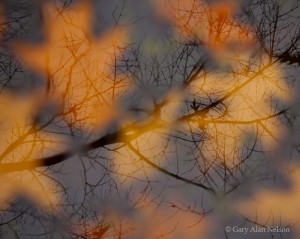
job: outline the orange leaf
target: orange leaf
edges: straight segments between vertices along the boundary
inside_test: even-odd
[[[22,44],[16,44],[15,50],[15,54],[20,57],[34,70],[41,73],[46,73],[48,82],[50,96],[60,102],[64,116],[70,127],[74,126],[80,129],[92,130],[98,127],[103,127],[109,123],[119,113],[116,104],[118,98],[128,90],[129,82],[127,78],[116,73],[114,67],[116,59],[121,55],[122,49],[126,46],[127,38],[127,33],[123,28],[117,27],[108,31],[101,37],[95,38],[91,32],[91,12],[90,5],[82,3],[76,7],[66,10],[61,11],[54,5],[49,5],[44,9],[46,34],[47,40],[43,45],[38,46]]]
[[[237,7],[232,1],[220,2],[209,5],[202,0],[187,0],[183,1],[179,0],[165,0],[161,1],[159,0],[154,3],[156,3],[159,14],[160,15],[168,19],[173,23],[178,35],[184,39],[194,40],[195,39],[201,44],[205,46],[216,56],[216,60],[220,60],[220,58],[226,58],[233,54],[233,49],[238,46],[240,48],[245,46],[249,46],[253,43],[254,35],[250,27],[234,19],[234,15]]]
[[[18,99],[10,95],[2,94],[0,96],[0,111],[6,113],[0,115],[0,166],[3,165],[7,166],[11,163],[17,163],[26,162],[31,163],[33,168],[40,165],[33,159],[43,157],[50,150],[61,148],[62,143],[57,139],[51,135],[44,132],[34,126],[33,117],[37,110],[39,99],[34,97]],[[16,173],[0,174],[0,192],[1,190],[0,203],[0,207],[7,207],[13,198],[19,194],[22,194],[31,200],[48,209],[54,209],[54,206],[57,201],[57,194],[53,192],[54,183],[45,175],[36,171],[21,171]]]
[[[103,235],[108,231],[110,227],[108,226],[104,226],[106,227],[98,228],[93,232],[92,233],[91,238],[89,239],[99,239],[103,238]]]
[[[288,102],[291,98],[291,93],[283,78],[282,74],[283,70],[278,63],[270,62],[266,56],[263,56],[252,63],[248,72],[243,72],[240,68],[245,67],[240,62],[236,61],[234,66],[235,70],[232,72],[225,72],[211,73],[200,77],[191,84],[188,93],[197,99],[208,99],[212,102],[223,97],[227,97],[222,102],[223,106],[219,106],[219,110],[215,107],[209,111],[205,116],[196,118],[193,122],[194,131],[201,126],[201,124],[205,125],[204,133],[206,137],[202,144],[202,152],[204,157],[211,162],[218,162],[225,159],[228,165],[235,165],[239,164],[240,149],[242,148],[245,135],[250,134],[260,139],[265,149],[270,150],[283,131],[282,125],[278,120],[276,114],[277,112],[273,109],[271,100],[277,99],[283,102]],[[233,72],[241,72],[237,75]],[[239,90],[234,92],[235,88]],[[239,89],[244,83],[245,85]]]

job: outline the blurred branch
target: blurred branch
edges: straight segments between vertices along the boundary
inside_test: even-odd
[[[300,56],[299,52],[298,54],[292,54],[288,52],[284,52],[284,53],[277,55],[276,57],[281,63],[285,63],[289,65],[296,64],[299,66],[300,66]]]
[[[209,191],[215,195],[216,195],[216,193],[212,188],[205,185],[201,183],[190,180],[182,177],[167,170],[163,168],[152,162],[148,159],[135,148],[129,143],[127,143],[128,147],[143,161],[145,162],[152,167],[161,172],[175,179],[186,183],[192,185],[199,187],[208,191]]]

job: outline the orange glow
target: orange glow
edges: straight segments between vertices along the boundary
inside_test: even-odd
[[[195,98],[208,99],[212,102],[223,97],[227,98],[218,106],[224,109],[217,109],[213,107],[205,116],[195,120],[194,128],[202,128],[205,123],[204,138],[202,145],[204,159],[214,162],[225,160],[228,165],[234,165],[238,163],[239,154],[246,134],[257,135],[261,140],[265,149],[269,150],[273,146],[275,141],[282,132],[282,128],[276,117],[270,117],[276,113],[271,106],[271,98],[286,101],[291,98],[287,86],[283,80],[282,71],[277,63],[269,63],[269,58],[263,55],[253,60],[253,52],[251,48],[255,41],[254,33],[250,26],[245,25],[234,17],[239,7],[232,1],[227,1],[208,4],[201,0],[189,0],[185,1],[175,0],[166,0],[162,1],[155,1],[159,14],[168,19],[174,24],[174,28],[179,37],[185,40],[195,40],[209,50],[218,62],[228,66],[228,69],[218,72],[211,72],[195,81],[190,86],[188,94],[192,94]],[[237,88],[254,75],[254,79],[243,88],[231,93],[233,89]]]
[[[1,181],[0,186],[1,193],[0,198],[0,209],[3,210],[9,207],[11,202],[18,196],[23,196],[31,201],[35,203],[39,206],[49,211],[56,211],[58,204],[60,195],[57,191],[57,186],[54,181],[50,179],[46,176],[41,173],[36,172],[24,171],[20,171],[22,172],[7,174],[9,175],[1,175],[0,178]],[[34,167],[34,161],[33,164]]]
[[[225,97],[223,105],[219,110],[211,109],[204,118],[199,119],[199,123],[201,121],[207,125],[204,132],[206,137],[203,143],[203,155],[212,162],[219,159],[226,159],[226,163],[231,164],[238,164],[239,150],[243,143],[245,134],[249,133],[258,136],[267,150],[271,149],[275,141],[282,134],[282,128],[280,123],[276,117],[271,117],[277,112],[273,110],[271,99],[276,99],[286,102],[291,99],[290,93],[281,73],[280,65],[276,63],[270,63],[267,57],[263,57],[251,65],[247,71],[241,74],[227,73],[210,73],[199,78],[190,85],[189,92],[192,96],[203,98],[211,97],[212,101]],[[233,93],[232,92],[247,81],[250,81],[243,87]],[[235,68],[242,67],[237,61]],[[195,120],[195,127],[197,127],[197,120]]]
[[[38,102],[40,101],[38,97],[27,98],[25,99],[2,93],[0,99],[0,111],[6,113],[0,115],[1,128],[0,141],[1,141],[0,148],[0,163],[13,163],[33,160],[31,159],[45,156],[45,151],[53,151],[53,148],[60,149],[61,142],[58,142],[58,139],[51,135],[42,131],[41,129],[35,128],[33,115],[37,112]]]
[[[171,124],[180,116],[180,108],[184,101],[184,93],[179,91],[180,90],[174,90],[170,92],[169,93],[166,98],[166,103],[161,109],[160,116],[161,114],[161,120],[167,124],[168,126],[171,131],[173,129],[171,128],[176,126]]]
[[[34,127],[32,118],[37,109],[38,98],[33,97],[31,98],[21,99],[2,93],[0,99],[0,111],[6,113],[0,115],[0,128],[1,132],[0,137],[0,165],[8,165],[11,163],[30,162],[33,168],[39,164],[32,159],[39,158],[44,156],[50,151],[61,149],[62,142],[51,135],[46,133],[41,130]],[[1,208],[10,206],[8,205],[14,197],[20,194],[24,196],[49,210],[53,210],[57,202],[57,194],[53,192],[53,182],[46,176],[36,171],[32,172],[28,171],[19,171],[21,172],[0,175],[0,191],[1,189],[0,204]]]
[[[90,239],[94,239],[111,238],[108,233],[109,229],[110,231],[110,226],[108,225],[102,225],[102,223],[92,221],[88,221],[87,223],[78,224],[71,227],[71,229],[70,229],[73,235],[79,236],[79,235],[83,238]]]
[[[125,77],[114,72],[114,68],[115,60],[121,55],[122,49],[127,45],[127,32],[122,28],[115,28],[108,31],[101,37],[95,38],[91,32],[90,25],[91,21],[90,16],[90,5],[86,4],[81,4],[75,8],[61,12],[53,5],[49,5],[44,9],[44,13],[46,21],[45,27],[47,40],[44,44],[40,46],[16,44],[15,50],[15,54],[25,61],[29,67],[40,73],[45,73],[48,81],[48,86],[47,93],[52,99],[56,99],[60,103],[63,110],[62,114],[67,121],[70,127],[76,127],[90,131],[99,127],[104,127],[114,118],[118,115],[119,111],[116,106],[118,98],[128,90],[129,86],[129,80]]]
[[[140,179],[145,180],[151,175],[152,175],[158,172],[156,170],[145,162],[128,147],[129,146],[124,145],[119,148],[112,154],[113,160],[112,164],[114,169],[115,175],[122,183],[131,184],[134,179]],[[166,155],[170,150],[171,152],[172,145],[169,145],[168,138],[164,136],[166,130],[158,130],[154,124],[153,126],[149,128],[149,132],[143,133],[131,142],[134,148],[135,148],[144,156],[154,163],[160,165],[164,163]]]
[[[241,48],[248,47],[254,43],[254,34],[250,27],[237,21],[234,17],[237,7],[232,1],[220,2],[210,5],[207,4],[200,0],[187,0],[183,1],[177,0],[165,0],[161,1],[157,1],[155,1],[159,14],[160,15],[168,19],[173,23],[178,35],[184,39],[196,40],[201,44],[205,46],[215,55],[218,61],[220,57],[226,59],[228,56],[233,54],[235,48]]]
[[[147,120],[140,123],[136,122],[133,120],[127,119],[128,122],[124,125],[125,130],[122,132],[123,140],[129,139],[130,142],[135,149],[152,162],[158,165],[163,166],[169,155],[174,150],[173,143],[171,143],[168,134],[175,126],[175,121],[178,116],[178,111],[183,99],[183,94],[178,91],[173,91],[166,96],[165,103],[162,107]],[[137,178],[142,179],[146,179],[151,175],[157,173],[157,170],[145,162],[125,144],[121,146],[116,151],[112,153],[113,159],[113,164],[114,172],[116,172],[116,176],[121,182],[132,183],[132,179]],[[131,134],[134,138],[131,141]]]

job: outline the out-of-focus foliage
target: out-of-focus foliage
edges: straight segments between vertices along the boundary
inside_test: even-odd
[[[211,163],[221,161],[228,165],[236,165],[240,164],[241,151],[245,138],[249,135],[259,138],[268,151],[282,132],[274,106],[276,100],[286,101],[291,98],[279,64],[275,60],[260,52],[256,52],[252,49],[258,41],[254,36],[254,30],[250,27],[235,19],[235,14],[238,6],[232,1],[208,4],[203,1],[193,0],[184,1],[170,0],[156,1],[160,14],[171,21],[179,38],[188,41],[195,41],[204,46],[219,62],[223,68],[215,72],[209,72],[198,78],[190,84],[187,94],[190,99],[194,98],[194,102],[200,102],[207,105],[219,102],[215,106],[210,108],[207,112],[191,117],[192,127],[194,131],[198,128],[203,129],[205,139],[201,144],[202,156]],[[198,107],[195,111],[202,109]]]
[[[274,108],[274,102],[280,100],[286,102],[291,99],[291,95],[287,85],[283,79],[282,72],[278,63],[270,61],[266,56],[249,62],[241,61],[237,61],[233,66],[234,70],[229,72],[210,73],[199,78],[190,85],[189,94],[203,102],[209,101],[213,102],[223,98],[222,106],[210,109],[204,116],[195,117],[192,121],[194,127],[204,126],[206,138],[202,145],[202,151],[205,158],[212,162],[222,159],[226,160],[228,164],[239,164],[240,150],[243,145],[243,141],[247,135],[251,135],[260,139],[264,146],[265,150],[270,150],[283,131],[280,121],[277,118],[277,112]]]
[[[37,171],[22,171],[13,173],[9,173],[11,168],[9,166],[18,163],[23,163],[31,166],[32,169],[39,165],[39,161],[34,159],[41,158],[62,148],[61,140],[57,137],[43,131],[34,125],[34,119],[33,117],[37,110],[38,106],[37,97],[33,96],[30,98],[20,98],[2,93],[0,99],[0,111],[2,112],[0,116],[0,143],[0,165],[6,166],[5,170],[1,172],[1,181],[0,185],[1,191],[0,202],[1,208],[6,207],[11,203],[13,198],[21,194],[41,205],[49,209],[53,209],[57,206],[58,200],[56,190],[57,185],[44,174]]]
[[[291,167],[288,171],[287,178],[290,179],[291,184],[288,188],[284,189],[266,189],[258,191],[254,196],[249,199],[240,202],[235,205],[235,209],[236,209],[244,216],[248,218],[254,222],[259,224],[271,226],[275,226],[282,225],[282,227],[291,226],[295,227],[297,230],[297,235],[299,235],[299,226],[297,222],[299,221],[299,201],[300,195],[299,190],[300,182],[299,171],[298,167]]]
[[[263,15],[270,23],[251,21],[249,10],[253,6],[274,6],[261,0],[245,10],[235,1],[173,0],[154,0],[154,11],[160,18],[158,23],[164,22],[171,25],[171,34],[166,29],[167,55],[159,54],[161,44],[146,37],[144,44],[134,40],[140,36],[135,31],[136,23],[143,20],[130,17],[135,8],[125,9],[126,1],[111,12],[115,27],[105,26],[99,37],[94,34],[93,1],[80,1],[70,4],[47,1],[39,5],[44,37],[43,43],[36,44],[6,39],[6,45],[12,49],[0,49],[4,62],[0,61],[1,70],[9,65],[9,53],[21,62],[15,72],[22,77],[32,71],[39,82],[39,93],[33,90],[24,97],[14,87],[14,78],[5,74],[3,83],[0,97],[0,208],[8,219],[0,220],[0,235],[3,225],[9,227],[16,221],[16,228],[10,229],[16,236],[25,228],[42,229],[34,235],[57,238],[55,233],[68,237],[96,239],[104,238],[145,239],[163,238],[176,239],[186,238],[193,239],[215,238],[211,232],[232,218],[244,219],[242,223],[266,226],[296,223],[299,219],[297,209],[299,178],[295,169],[291,174],[292,187],[284,191],[255,191],[256,187],[251,188],[254,200],[239,198],[245,191],[244,186],[275,180],[267,161],[268,154],[273,152],[285,130],[284,119],[292,128],[297,116],[289,114],[287,105],[295,98],[286,80],[289,66],[298,60],[297,46],[300,37],[293,39],[290,47],[267,48],[263,42],[270,38],[261,25],[269,27],[275,44],[277,25],[272,26],[271,16]],[[44,219],[29,209],[23,211],[14,204],[21,195],[45,209]],[[7,12],[13,12],[16,29],[24,27],[24,18],[7,7]],[[274,7],[278,12],[268,9],[264,12],[276,17],[290,17],[289,12],[280,16],[277,2]],[[123,26],[127,24],[132,26],[132,37]],[[230,239],[230,234],[221,228],[221,235]],[[65,135],[68,141],[63,141],[59,135]],[[19,235],[31,237],[30,232]],[[0,33],[4,25],[0,20]],[[106,16],[103,10],[99,18]],[[63,200],[60,192],[65,193]]]
[[[126,239],[145,239],[162,238],[179,239],[184,237],[192,239],[206,238],[209,237],[213,239],[215,238],[208,233],[211,228],[211,221],[203,217],[203,215],[199,212],[195,212],[192,214],[181,210],[174,205],[166,204],[161,205],[144,198],[140,198],[135,205],[137,210],[137,211],[128,215],[121,215],[112,211],[108,213],[104,223],[107,226],[100,227],[100,232],[102,228],[105,229],[105,234],[103,234],[103,238],[112,239],[120,237]],[[91,239],[94,237],[91,234]],[[89,236],[89,233],[85,234]]]
[[[157,172],[152,166],[143,161],[126,145],[122,145],[117,151],[113,153],[113,160],[112,164],[116,173],[117,178],[121,181],[125,181],[129,178],[128,182],[131,183],[133,178],[143,178],[146,180],[148,177]],[[168,152],[172,150],[169,141],[168,143],[168,138],[164,136],[167,132],[156,130],[154,126],[152,130],[151,127],[148,132],[141,135],[131,142],[132,146],[137,150],[144,153],[142,154],[153,163],[163,164],[164,159],[167,157]]]
[[[52,99],[60,102],[62,109],[61,115],[65,117],[70,127],[75,127],[80,130],[85,129],[89,131],[101,127],[105,127],[118,115],[119,111],[116,105],[119,97],[128,90],[129,85],[129,81],[126,77],[119,74],[113,67],[117,58],[119,57],[127,43],[128,37],[126,30],[120,27],[110,30],[100,37],[95,37],[92,33],[91,24],[92,20],[90,4],[82,3],[75,7],[61,11],[55,4],[46,5],[43,12],[45,17],[45,30],[46,42],[42,45],[31,45],[20,43],[15,46],[15,53],[27,63],[28,67],[46,75],[48,85],[46,94]]]
[[[153,163],[163,167],[165,162],[174,151],[174,147],[168,135],[177,126],[175,121],[178,116],[178,110],[182,103],[182,92],[174,91],[169,94],[161,108],[146,120],[139,125],[133,120],[127,120],[124,125],[124,131],[122,132],[125,143],[121,145],[116,151],[112,153],[113,158],[112,165],[118,179],[125,182],[129,178],[130,183],[132,178],[142,178],[145,180],[157,171],[154,167],[147,162],[141,160],[140,155],[138,155],[127,145],[128,143],[139,152],[141,152],[144,157]]]
[[[244,49],[252,45],[255,40],[253,32],[251,28],[235,19],[234,16],[238,7],[234,1],[223,1],[225,2],[218,1],[214,3],[208,4],[204,1],[194,0],[181,1],[179,0],[164,0],[162,1],[154,1],[161,15],[171,20],[177,34],[184,39],[188,39],[197,41],[205,46],[209,48],[210,52],[215,56],[217,60],[224,58],[228,60],[228,57],[238,50]]]

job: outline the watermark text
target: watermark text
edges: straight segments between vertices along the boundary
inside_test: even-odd
[[[226,225],[225,230],[227,233],[233,232],[231,233],[239,233],[243,234],[254,233],[289,233],[291,232],[291,228],[287,227],[273,226],[268,226],[264,227],[260,226],[244,227],[238,226],[227,226]]]

